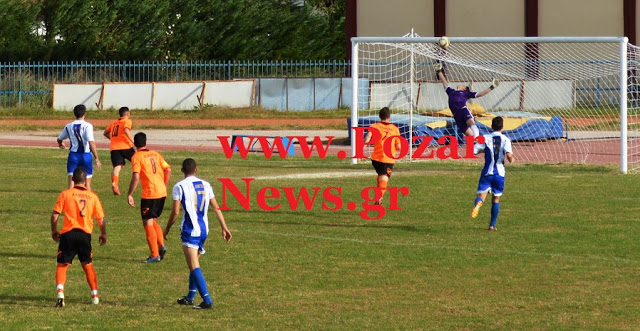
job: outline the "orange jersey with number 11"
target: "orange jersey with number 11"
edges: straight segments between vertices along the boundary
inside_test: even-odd
[[[57,213],[64,214],[64,221],[62,229],[59,233],[63,234],[73,229],[79,229],[91,235],[94,226],[93,219],[100,220],[104,218],[104,211],[101,202],[96,194],[79,185],[73,188],[65,190],[60,194],[53,210]]]
[[[132,126],[132,121],[128,118],[120,118],[114,121],[108,126],[106,130],[110,133],[110,150],[126,150],[132,148],[133,144],[125,132],[125,128],[131,130]]]
[[[164,180],[164,170],[170,167],[170,166],[158,152],[145,149],[141,149],[135,153],[131,160],[132,168],[132,173],[140,173],[140,180],[142,188],[142,193],[141,197],[145,199],[156,199],[166,197],[166,186]]]

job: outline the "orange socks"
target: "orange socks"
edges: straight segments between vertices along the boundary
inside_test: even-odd
[[[90,263],[85,265],[81,265],[86,275],[86,278],[91,290],[91,297],[93,303],[99,303],[98,294],[97,276],[92,264]],[[64,300],[64,285],[66,282],[66,273],[69,265],[58,264],[56,270],[56,275],[55,277],[57,285],[58,299],[62,302],[61,307],[65,306],[62,300]]]
[[[152,259],[153,258],[155,258],[159,256],[158,238],[154,225],[145,225],[144,228],[146,235],[147,242],[150,249]]]
[[[112,182],[112,186],[118,187],[119,185],[119,177],[115,175],[112,175],[111,178]]]
[[[377,182],[377,187],[381,190],[382,196],[381,194],[381,199],[383,198],[385,193],[387,189],[388,182],[381,179],[381,178],[379,175]]]
[[[164,237],[163,230],[159,224],[154,220],[153,225],[154,229],[156,233],[158,247],[164,246],[165,245],[164,241]]]
[[[55,278],[57,286],[57,291],[59,292],[63,292],[64,290],[64,285],[66,282],[66,274],[68,267],[68,265],[57,264],[56,273]]]
[[[96,291],[95,295],[97,296],[97,291],[98,287],[97,282],[97,276],[92,264],[93,263],[88,263],[90,264],[83,265],[82,267],[85,272],[87,281],[89,285],[92,292],[92,298],[94,295],[93,291]]]

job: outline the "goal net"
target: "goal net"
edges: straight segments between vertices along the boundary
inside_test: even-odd
[[[445,50],[438,45],[439,38],[407,37],[394,38],[353,37],[353,61],[352,72],[354,93],[351,126],[367,127],[378,120],[379,108],[388,107],[392,110],[391,122],[399,127],[402,135],[409,141],[415,136],[433,136],[432,148],[438,148],[437,137],[455,136],[460,144],[464,144],[464,135],[458,129],[448,107],[448,98],[435,73],[434,65],[442,62],[450,87],[468,86],[471,91],[479,92],[489,87],[494,78],[500,81],[500,85],[484,97],[471,99],[468,104],[482,135],[491,132],[491,120],[498,115],[504,118],[504,133],[512,139],[519,161],[530,163],[618,163],[622,172],[640,170],[640,135],[639,131],[640,85],[638,78],[640,67],[640,49],[627,43],[626,38],[603,37],[469,38],[450,38],[450,46]],[[459,148],[460,153],[463,157],[465,148]],[[352,147],[356,138],[352,131]]]

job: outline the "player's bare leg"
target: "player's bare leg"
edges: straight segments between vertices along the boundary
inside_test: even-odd
[[[86,178],[86,186],[87,190],[92,191],[91,186],[91,178]]]
[[[478,129],[474,119],[472,118],[468,119],[467,119],[466,123],[468,128],[467,129],[465,132],[465,135],[468,136],[473,136],[475,139],[478,135],[479,137],[479,129]]]
[[[185,256],[186,262],[190,271],[192,271],[200,267],[199,261],[200,255],[197,249],[191,248],[183,245],[182,248],[183,248],[183,252]]]
[[[123,166],[122,165],[118,165],[113,168],[111,179],[112,181],[112,190],[115,195],[121,195],[120,191],[119,190],[119,175],[121,170]]]
[[[72,175],[69,175],[68,178],[68,187],[69,189],[74,187],[74,183],[72,179]]]

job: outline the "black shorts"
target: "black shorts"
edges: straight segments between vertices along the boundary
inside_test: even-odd
[[[142,220],[145,220],[155,218],[159,218],[161,215],[163,210],[166,197],[155,199],[147,199],[141,198],[141,214]]]
[[[79,229],[74,229],[60,235],[59,245],[57,255],[57,262],[61,264],[71,264],[75,256],[78,255],[80,262],[87,263],[92,262],[92,256],[91,235]]]
[[[123,166],[126,164],[125,159],[131,161],[132,156],[136,153],[135,152],[134,148],[129,148],[131,149],[121,150],[113,150],[110,152],[111,158],[111,160],[113,167],[119,166]]]
[[[378,175],[386,175],[389,177],[391,176],[393,167],[394,164],[385,163],[374,160],[372,160],[372,164]]]

